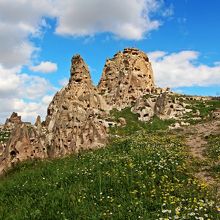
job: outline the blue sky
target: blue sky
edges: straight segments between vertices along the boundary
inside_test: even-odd
[[[97,0],[61,0],[23,0],[1,0],[0,5],[0,62],[0,122],[13,111],[17,111],[27,120],[32,120],[39,114],[44,116],[47,106],[55,92],[63,86],[69,77],[70,61],[72,56],[77,53],[81,54],[89,67],[93,81],[97,84],[101,76],[106,58],[110,58],[117,52],[127,47],[136,47],[148,54],[152,63],[156,82],[158,86],[169,87],[181,93],[203,95],[220,95],[220,12],[220,1],[216,0],[207,1],[189,0],[116,0],[109,1]]]

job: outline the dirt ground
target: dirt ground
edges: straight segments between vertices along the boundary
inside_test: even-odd
[[[220,194],[220,181],[216,179],[213,178],[208,171],[209,167],[208,158],[205,157],[204,151],[206,148],[207,142],[206,137],[207,137],[212,134],[213,135],[220,135],[220,116],[218,116],[209,121],[208,121],[191,126],[188,127],[184,129],[184,135],[186,139],[186,144],[189,148],[189,151],[193,159],[195,159],[200,165],[198,172],[195,174],[197,178],[209,185],[213,185],[217,186],[219,196]]]

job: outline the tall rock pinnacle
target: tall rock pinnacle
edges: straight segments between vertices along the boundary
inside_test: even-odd
[[[90,75],[88,67],[80,55],[74,55],[71,61],[72,62],[71,67],[70,74],[71,72],[70,81],[70,82],[79,83],[86,83],[90,85],[92,84]]]
[[[52,157],[66,154],[74,152],[84,148],[89,148],[101,145],[105,143],[107,135],[106,128],[102,123],[101,119],[107,108],[105,101],[98,93],[96,88],[92,84],[90,74],[87,66],[83,60],[78,54],[72,58],[72,63],[70,72],[71,74],[69,82],[67,86],[57,93],[48,108],[48,114],[46,118],[46,124],[48,132],[47,139],[47,144],[50,148],[48,152]]]
[[[115,54],[114,58],[107,60],[103,71],[102,77],[98,86],[99,91],[105,98],[108,104],[115,107],[123,108],[129,105],[133,102],[138,98],[144,94],[153,92],[155,86],[154,81],[152,68],[148,58],[146,54],[137,49],[132,48],[128,48],[121,52]]]

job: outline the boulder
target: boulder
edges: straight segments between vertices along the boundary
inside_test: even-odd
[[[120,126],[125,126],[127,123],[125,118],[122,117],[118,118],[119,127]]]

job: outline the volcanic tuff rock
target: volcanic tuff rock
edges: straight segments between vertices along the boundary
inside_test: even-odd
[[[105,144],[107,136],[107,131],[102,119],[106,116],[108,108],[104,99],[98,93],[96,88],[92,84],[88,68],[82,58],[78,54],[72,58],[71,75],[68,85],[56,94],[48,109],[48,114],[46,118],[46,126],[48,130],[47,141],[47,145],[50,146],[50,155],[55,156],[67,154],[78,151],[81,149],[93,148]]]
[[[144,121],[148,121],[154,116],[156,116],[162,119],[169,119],[173,118],[176,119],[182,117],[187,111],[191,111],[191,109],[186,109],[185,107],[185,103],[177,98],[176,95],[171,92],[167,91],[160,94],[150,94],[143,96],[137,100],[133,107],[131,109],[134,113],[138,113],[139,117],[139,120]]]
[[[18,114],[14,112],[13,112],[11,116],[9,117],[11,118],[6,119],[6,121],[4,127],[5,130],[13,130],[17,124],[18,124],[22,123],[21,118],[21,116],[18,116]]]
[[[48,112],[45,123],[41,123],[41,119],[38,115],[34,126],[22,123],[16,113],[13,113],[11,118],[7,120],[7,123],[17,123],[8,142],[0,157],[0,173],[2,173],[8,168],[20,161],[26,160],[32,158],[38,158],[57,157],[75,152],[77,152],[82,149],[87,149],[102,146],[107,142],[107,127],[108,123],[104,120],[108,114],[109,107],[107,106],[105,100],[98,93],[96,88],[92,84],[88,68],[82,58],[78,54],[72,58],[71,73],[70,79],[68,85],[56,94],[53,99],[48,108]]]
[[[44,146],[44,142],[41,136],[41,134],[37,134],[36,130],[32,127],[28,127],[25,123],[21,123],[17,125],[16,125],[15,129],[14,129],[0,158],[0,174],[7,170],[10,167],[14,165],[19,162],[29,159],[38,158],[46,158],[47,156],[46,148]]]
[[[123,109],[125,107],[130,105],[134,102],[140,97],[144,95],[155,91],[155,87],[153,73],[151,65],[147,56],[145,53],[133,48],[128,48],[121,52],[115,54],[114,58],[107,60],[104,68],[100,82],[98,86],[99,91],[103,96],[108,104],[119,109]]]

